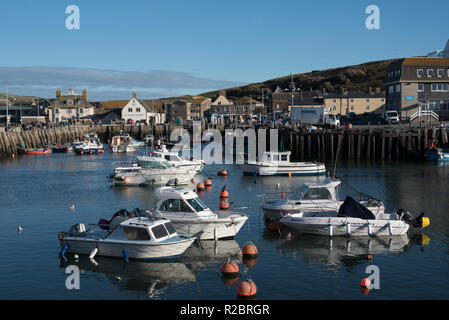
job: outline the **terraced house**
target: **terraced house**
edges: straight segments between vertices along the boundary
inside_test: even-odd
[[[402,120],[413,120],[421,114],[431,115],[440,120],[449,118],[449,58],[437,57],[415,57],[411,58],[404,58],[391,63],[387,70],[387,74],[384,83],[386,88],[387,110],[396,110],[400,115]]]

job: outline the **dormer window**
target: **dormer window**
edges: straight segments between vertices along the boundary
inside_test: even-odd
[[[433,77],[434,75],[434,70],[432,69],[428,69],[427,72],[427,76],[429,77]]]
[[[444,73],[444,70],[442,69],[438,69],[437,72],[438,77],[443,77]]]
[[[417,76],[418,78],[422,78],[424,73],[423,70],[424,69],[418,69],[417,72]]]

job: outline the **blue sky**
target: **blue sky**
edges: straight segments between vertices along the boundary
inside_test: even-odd
[[[66,91],[71,86],[80,91],[86,86],[91,99],[129,98],[133,90],[145,98],[191,94],[253,82],[257,82],[289,74],[356,64],[370,61],[418,55],[443,48],[449,37],[449,1],[360,0],[322,1],[268,1],[258,0],[224,1],[204,0],[175,1],[129,0],[125,1],[77,0],[34,1],[16,0],[1,3],[0,16],[0,87],[8,86],[8,92],[53,97],[56,88]],[[365,7],[376,4],[380,9],[380,30],[365,29]],[[65,10],[68,5],[77,5],[80,10],[80,30],[66,30],[65,23],[67,16]]]

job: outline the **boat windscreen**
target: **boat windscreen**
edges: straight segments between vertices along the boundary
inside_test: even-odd
[[[192,198],[193,199],[188,199],[186,200],[189,205],[197,212],[203,211],[205,209],[202,206],[196,199]]]
[[[368,209],[350,196],[347,196],[343,204],[340,206],[338,214],[339,216],[350,217],[358,218],[363,219],[367,219],[374,220],[375,218],[374,214]]]

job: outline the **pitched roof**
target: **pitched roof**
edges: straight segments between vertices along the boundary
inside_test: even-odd
[[[401,64],[403,65],[418,66],[449,66],[449,58],[433,57],[413,57],[411,58],[405,58],[403,59]]]

